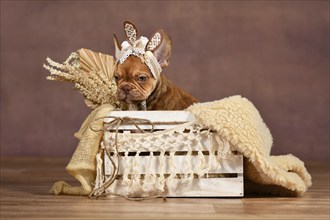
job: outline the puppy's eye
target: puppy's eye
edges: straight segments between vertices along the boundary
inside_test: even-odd
[[[142,75],[138,77],[138,81],[140,82],[144,82],[149,78],[147,76]]]
[[[116,74],[114,76],[115,81],[118,81],[120,78],[120,76]]]

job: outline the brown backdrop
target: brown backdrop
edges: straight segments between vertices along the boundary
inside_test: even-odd
[[[46,81],[47,71],[41,67],[47,55],[57,61],[63,61],[71,52],[83,47],[104,53],[113,54],[112,36],[115,31],[123,39],[122,22],[127,19],[134,21],[143,35],[149,36],[158,28],[163,28],[172,36],[174,48],[170,67],[164,71],[171,80],[204,101],[210,101],[233,95],[240,94],[251,100],[259,110],[266,123],[271,130],[274,138],[273,154],[286,154],[291,153],[305,160],[329,160],[329,1],[323,1],[209,1],[205,2],[151,1],[59,1],[1,1],[1,155],[6,156],[70,156],[76,147],[77,141],[73,135],[90,111],[84,104],[82,97],[78,92],[72,90],[72,85],[66,83]]]

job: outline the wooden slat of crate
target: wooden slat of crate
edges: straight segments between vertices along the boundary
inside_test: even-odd
[[[212,178],[194,179],[189,182],[185,182],[180,179],[174,179],[172,183],[176,186],[173,190],[167,189],[162,193],[156,194],[156,195],[168,197],[242,197],[244,194],[243,181],[243,177],[244,176],[240,175],[236,178]],[[122,180],[116,180],[107,190],[108,193],[120,194],[121,195],[125,194],[125,187],[127,187],[122,185]],[[136,197],[146,197],[151,195],[146,194],[140,194]]]
[[[154,123],[154,129],[169,129],[174,127],[178,125],[178,124],[182,124],[187,122],[191,122],[195,121],[195,117],[188,111],[113,111],[108,114],[108,116],[113,117],[128,117],[135,118],[146,119],[153,123]],[[128,130],[135,129],[137,128],[133,125],[122,125],[118,128],[121,130]],[[151,129],[151,128],[150,124],[147,124],[138,126],[142,129]],[[108,123],[112,121],[114,119],[112,118],[106,118],[105,117],[104,122]],[[161,122],[165,124],[160,124],[156,122]]]

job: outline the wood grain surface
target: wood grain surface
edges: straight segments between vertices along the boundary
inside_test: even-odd
[[[306,164],[313,178],[313,185],[303,197],[264,197],[247,195],[243,198],[181,198],[155,199],[140,201],[130,201],[120,197],[113,198],[105,197],[95,199],[79,196],[68,196],[64,195],[56,196],[48,194],[48,190],[55,181],[64,180],[72,184],[78,184],[64,169],[70,158],[1,158],[1,219],[329,219],[329,164],[311,162]]]

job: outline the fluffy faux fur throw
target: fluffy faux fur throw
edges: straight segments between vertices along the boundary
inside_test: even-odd
[[[261,117],[258,111],[250,101],[240,96],[234,96],[213,102],[195,104],[187,109],[195,115],[198,120],[198,123],[217,131],[221,137],[230,142],[235,149],[243,154],[245,158],[244,170],[245,186],[245,194],[258,193],[285,196],[301,196],[311,185],[311,177],[305,167],[303,162],[293,155],[274,156],[270,156],[271,147],[273,143],[271,133]]]
[[[277,156],[270,156],[270,152],[272,145],[272,137],[270,131],[263,121],[258,111],[250,101],[240,96],[234,96],[217,101],[194,104],[187,109],[193,113],[197,120],[197,123],[217,131],[221,138],[226,140],[233,146],[233,150],[241,152],[244,156],[245,161],[244,166],[245,194],[257,193],[260,194],[267,194],[279,196],[301,196],[311,185],[311,177],[304,166],[303,162],[297,158],[291,155]],[[94,110],[83,124],[81,129],[76,135],[80,140],[78,147],[66,169],[72,175],[83,185],[77,187],[73,187],[62,181],[55,183],[50,191],[56,194],[88,195],[92,190],[96,174],[96,163],[95,159],[98,152],[102,134],[91,130],[89,126],[95,119],[105,117],[107,113],[114,109],[109,105],[104,105]],[[102,119],[96,125],[102,127]]]

